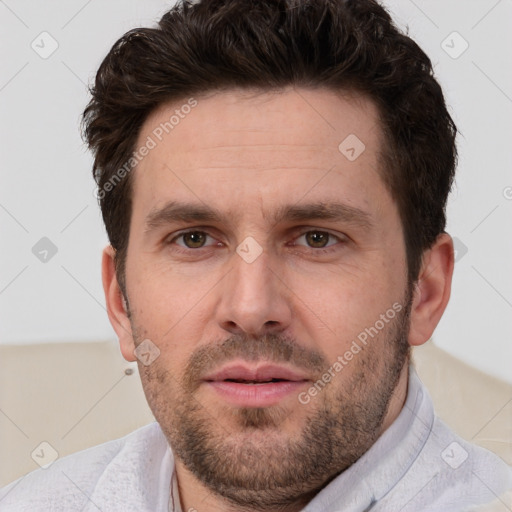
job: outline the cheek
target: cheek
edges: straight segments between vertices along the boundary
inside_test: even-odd
[[[295,296],[300,300],[295,300],[295,310],[300,319],[299,323],[305,327],[317,349],[326,355],[329,361],[333,361],[347,350],[360,333],[372,326],[402,297],[401,281],[395,278],[385,266],[377,272],[367,269],[363,272],[354,273],[342,271],[335,273],[324,279],[310,280],[303,277],[297,277],[293,289]]]
[[[134,273],[130,286],[131,291],[130,298],[130,304],[134,310],[138,323],[155,336],[162,337],[176,329],[188,314],[193,314],[193,307],[199,300],[202,285],[190,278],[177,275],[168,268],[162,268],[162,265],[156,265],[151,269],[145,271],[141,269]]]
[[[144,391],[151,407],[153,411],[157,410],[161,412],[165,410],[169,403],[174,403],[175,399],[183,394],[182,385],[182,371],[186,364],[189,354],[183,353],[183,346],[178,343],[167,341],[157,343],[160,352],[158,357],[147,366],[140,362],[138,363],[140,376]]]
[[[347,326],[356,325],[365,317],[367,313],[379,309],[380,305],[386,301],[386,295],[393,296],[393,291],[389,289],[389,283],[382,281],[383,273],[375,272],[368,268],[348,269],[344,266],[338,269],[313,276],[307,276],[296,274],[292,279],[294,293],[298,299],[298,304],[302,302],[311,309],[310,315],[316,314],[319,320],[324,321],[329,327],[332,322],[333,327],[341,324]]]
[[[192,334],[187,331],[186,310],[184,301],[173,301],[165,294],[160,296],[157,290],[151,287],[146,282],[146,287],[139,287],[136,298],[130,305],[132,309],[131,314],[131,322],[135,341],[139,344],[148,338],[155,346],[158,353],[157,359],[147,367],[139,363],[139,367],[147,378],[151,385],[157,385],[162,382],[163,378],[162,372],[168,368],[175,376],[186,360],[190,348],[184,340],[191,339]]]
[[[156,262],[152,265],[142,263],[137,266],[133,264],[129,291],[133,325],[137,334],[137,340],[141,341],[147,338],[154,342],[160,351],[158,366],[163,371],[170,370],[172,378],[171,383],[181,379],[183,371],[198,343],[205,338],[205,331],[213,319],[215,293],[207,293],[208,289],[214,291],[214,285],[220,276],[212,272],[182,271],[178,272],[167,263]],[[158,374],[156,370],[154,375],[147,371],[148,386],[158,386],[162,379],[157,378]]]

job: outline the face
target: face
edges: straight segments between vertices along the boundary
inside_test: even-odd
[[[308,498],[367,451],[390,420],[395,388],[404,376],[411,295],[407,283],[405,248],[398,211],[379,174],[382,137],[375,105],[365,98],[326,91],[289,88],[277,93],[251,93],[236,90],[196,98],[194,108],[181,108],[187,101],[160,106],[144,123],[137,146],[152,146],[133,172],[133,206],[126,266],[126,281],[132,339],[121,343],[126,358],[145,339],[160,352],[149,365],[138,363],[147,400],[178,459],[178,466],[216,493],[241,506],[270,506]],[[161,128],[179,110],[179,121],[166,131]]]

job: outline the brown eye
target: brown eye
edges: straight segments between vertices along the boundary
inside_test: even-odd
[[[199,231],[192,231],[184,233],[179,236],[182,238],[184,243],[186,247],[191,248],[199,248],[203,246],[206,240],[207,235],[203,232]]]
[[[204,253],[210,251],[216,247],[220,247],[222,246],[221,242],[217,241],[214,237],[207,232],[196,229],[191,229],[189,230],[173,234],[175,235],[166,239],[165,245],[169,246],[171,251],[178,255],[185,255],[188,257],[198,257]]]
[[[303,231],[303,233],[294,240],[293,246],[302,246],[306,245],[307,248],[312,249],[312,254],[322,254],[335,251],[341,249],[343,245],[348,242],[346,236],[342,234],[338,236],[332,233],[326,231],[315,229],[311,229],[308,231]]]
[[[329,237],[331,237],[330,233],[319,231],[311,231],[305,234],[306,240],[309,245],[314,248],[321,248],[325,247],[329,240]]]

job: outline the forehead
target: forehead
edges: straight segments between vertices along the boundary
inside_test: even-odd
[[[137,141],[137,149],[145,145],[152,146],[134,170],[133,215],[147,217],[156,207],[171,200],[208,204],[218,209],[231,209],[235,204],[247,211],[251,205],[259,205],[260,213],[275,203],[298,201],[307,194],[309,199],[344,198],[346,204],[356,207],[369,206],[371,193],[379,195],[385,193],[378,171],[381,134],[377,109],[370,100],[352,93],[339,94],[325,89],[299,89],[290,88],[275,92],[235,90],[183,99],[162,105],[152,112],[143,125]]]

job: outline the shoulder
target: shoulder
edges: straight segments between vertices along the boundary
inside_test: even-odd
[[[427,512],[439,512],[449,510],[455,512],[467,512],[475,506],[484,506],[496,500],[498,496],[503,496],[512,489],[512,467],[495,454],[460,437],[436,416],[429,436],[419,456],[405,474],[399,484],[391,493],[396,497],[398,492],[407,498],[403,512],[408,512],[421,510]]]
[[[429,438],[427,447],[431,457],[435,457],[437,455],[444,465],[455,473],[459,472],[461,476],[470,474],[479,475],[483,478],[491,475],[494,480],[500,476],[504,478],[504,482],[509,481],[512,471],[512,467],[496,454],[461,437],[457,434],[443,421],[436,416],[431,434]]]
[[[103,443],[56,460],[51,466],[35,470],[12,482],[0,490],[0,509],[4,512],[14,512],[54,510],[70,511],[83,509],[94,490],[98,482],[106,471],[118,465],[135,464],[141,453],[151,452],[151,448],[156,443],[161,442],[162,434],[158,423],[154,422],[132,432],[124,437]]]

